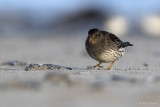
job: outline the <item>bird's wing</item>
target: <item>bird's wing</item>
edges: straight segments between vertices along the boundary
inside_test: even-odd
[[[119,48],[123,47],[123,43],[118,37],[111,33],[104,31],[101,32],[104,33],[106,36],[107,34],[107,39],[109,39],[111,41],[113,41],[111,42]]]

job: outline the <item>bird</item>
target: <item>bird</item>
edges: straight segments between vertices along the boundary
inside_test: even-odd
[[[117,36],[111,33],[106,31],[102,31],[96,28],[95,28],[88,30],[88,36],[86,40],[85,45],[86,50],[90,57],[98,61],[99,63],[96,65],[92,67],[102,67],[101,64],[102,63],[111,63],[111,65],[105,70],[110,70],[113,65],[115,62],[116,61],[123,56],[125,52],[125,48],[128,46],[132,46],[134,45],[129,43],[131,42],[124,42],[120,40]]]

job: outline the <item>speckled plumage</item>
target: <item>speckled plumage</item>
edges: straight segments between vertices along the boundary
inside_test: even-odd
[[[100,66],[101,63],[105,62],[107,63],[112,62],[112,64],[117,60],[122,57],[125,51],[125,49],[124,48],[128,46],[134,46],[128,42],[123,42],[117,37],[113,34],[105,31],[101,31],[97,29],[91,29],[90,31],[89,29],[88,35],[85,46],[86,46],[86,49],[89,55],[94,59],[98,61],[100,61],[98,62],[100,63],[95,66]],[[112,67],[108,68],[108,71],[110,68]]]

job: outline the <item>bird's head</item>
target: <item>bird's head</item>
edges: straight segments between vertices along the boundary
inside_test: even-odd
[[[95,29],[90,29],[88,33],[89,42],[90,44],[94,44],[98,42],[99,41],[101,37],[100,30],[93,28]]]

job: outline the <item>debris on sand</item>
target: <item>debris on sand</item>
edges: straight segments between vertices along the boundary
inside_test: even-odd
[[[143,66],[148,67],[148,64],[146,63],[144,63]]]
[[[43,70],[71,70],[73,69],[69,67],[59,66],[61,65],[47,64],[30,64],[26,66],[25,71],[30,71]]]
[[[8,61],[1,64],[2,65],[15,66],[23,66],[28,65],[26,64],[28,63],[17,60],[11,60],[13,61]]]

